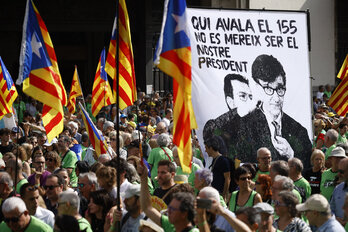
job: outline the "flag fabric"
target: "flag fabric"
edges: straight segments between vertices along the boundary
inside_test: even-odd
[[[1,58],[0,56],[0,90],[1,88],[0,95],[0,120],[2,119],[4,115],[8,114],[13,112],[12,107],[13,102],[14,102],[18,95],[16,88],[12,79]]]
[[[339,85],[338,85],[333,93],[330,98],[327,104],[333,108],[337,114],[344,117],[348,112],[348,75],[344,76]]]
[[[92,113],[94,117],[98,114],[102,107],[110,105],[114,103],[111,88],[108,81],[107,77],[107,73],[105,71],[105,49],[103,49],[99,61],[95,77],[92,92]]]
[[[83,119],[86,130],[89,136],[90,141],[97,154],[98,158],[100,154],[106,154],[107,152],[107,145],[105,139],[102,134],[98,130],[89,116],[87,111],[84,108],[80,102],[79,105],[82,112],[82,119]]]
[[[197,126],[193,110],[191,98],[191,48],[187,30],[186,11],[186,4],[185,0],[166,0],[165,2],[162,29],[159,39],[154,59],[154,63],[164,72],[173,78],[174,107],[173,111],[174,117],[173,143],[178,146],[178,153],[183,171],[187,173],[191,172],[192,151],[191,142],[191,129],[196,128]]]
[[[343,63],[339,72],[337,76],[337,78],[342,79],[343,79],[343,78],[348,76],[348,53]]]
[[[118,15],[119,31],[119,108],[122,110],[128,106],[131,106],[136,100],[137,96],[133,54],[130,31],[129,19],[127,10],[125,0],[119,0],[119,11]],[[114,99],[116,102],[116,23],[117,15],[114,21],[111,40],[110,41],[109,49],[106,62],[106,71],[113,80]]]
[[[27,3],[23,26],[23,31],[20,58],[19,78],[17,80],[16,84],[23,84],[23,92],[37,100],[43,103],[42,118],[48,140],[50,141],[62,132],[64,126],[63,123],[64,115],[63,106],[65,106],[67,102],[66,92],[62,82],[58,67],[57,60],[51,39],[44,22],[32,1],[28,0]]]
[[[68,109],[71,114],[75,113],[76,107],[76,98],[80,96],[82,96],[82,92],[79,78],[77,70],[77,68],[75,65],[75,69],[71,86],[70,95],[69,93],[69,98],[67,106]]]

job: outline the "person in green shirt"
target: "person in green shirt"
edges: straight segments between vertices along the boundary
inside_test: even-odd
[[[70,179],[70,183],[71,187],[76,188],[77,186],[78,178],[77,178],[75,170],[76,166],[76,162],[78,161],[77,157],[75,153],[69,149],[70,143],[71,145],[71,140],[68,136],[64,135],[60,135],[59,139],[58,140],[58,146],[59,154],[61,158],[61,167],[67,169]]]
[[[336,147],[336,143],[338,139],[338,133],[337,131],[333,129],[329,129],[326,133],[324,139],[324,144],[327,149],[325,153],[325,159],[326,161],[325,166],[328,168],[332,167],[331,166],[331,161],[327,159],[330,155],[332,150]]]
[[[84,230],[87,232],[92,232],[92,230],[89,222],[79,214],[80,203],[80,199],[78,195],[76,193],[72,192],[64,191],[66,192],[62,192],[59,196],[58,205],[58,215],[68,215],[72,216],[76,218],[79,224],[80,231]]]
[[[342,122],[339,126],[339,135],[338,139],[336,143],[338,144],[339,143],[347,143],[347,139],[346,134],[348,130],[348,124],[343,123],[342,125]]]
[[[300,193],[303,201],[304,201],[310,197],[311,193],[311,187],[308,181],[302,176],[303,166],[302,162],[300,159],[296,158],[293,158],[288,160],[289,168],[289,177],[294,181],[294,185],[298,188],[297,189]]]
[[[15,232],[51,232],[53,231],[51,227],[45,223],[33,216],[30,216],[25,204],[23,200],[17,197],[11,197],[4,201],[2,207],[2,211],[4,215],[4,221],[0,225],[0,232],[10,232],[14,231]]]
[[[330,199],[336,184],[335,179],[338,173],[338,163],[339,163],[341,159],[346,158],[345,154],[343,154],[338,150],[340,149],[334,149],[331,153],[329,158],[328,159],[331,163],[332,167],[329,169],[323,172],[322,175],[320,186],[320,191],[323,196],[325,196],[328,201],[330,201]]]
[[[269,173],[271,165],[270,165],[272,160],[271,153],[268,148],[264,147],[262,147],[257,150],[257,152],[258,170],[253,180],[255,182],[258,178],[259,174],[265,174],[269,175]]]
[[[188,182],[194,189],[194,184],[195,174],[198,169],[200,169],[200,167],[196,164],[192,162],[191,163],[191,172],[189,173],[184,173],[181,166],[180,160],[178,154],[177,148],[176,146],[172,148],[173,157],[175,162],[177,166],[176,171],[176,175],[186,175],[188,178]]]

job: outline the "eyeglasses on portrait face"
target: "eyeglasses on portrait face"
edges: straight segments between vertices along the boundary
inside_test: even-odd
[[[270,96],[271,96],[275,93],[273,92],[277,92],[277,93],[279,97],[283,97],[285,95],[286,89],[286,88],[282,86],[275,88],[270,87],[269,85],[263,86],[259,83],[259,84],[263,89],[266,94]]]

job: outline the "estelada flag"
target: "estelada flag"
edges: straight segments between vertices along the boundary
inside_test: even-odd
[[[69,98],[67,106],[68,109],[71,114],[75,113],[76,107],[76,98],[80,96],[82,96],[82,92],[79,78],[77,70],[77,68],[75,65],[75,69],[72,81],[71,88],[69,96]]]

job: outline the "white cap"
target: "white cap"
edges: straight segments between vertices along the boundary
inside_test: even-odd
[[[321,212],[330,212],[330,207],[329,203],[326,198],[322,195],[318,194],[314,194],[306,200],[306,202],[302,204],[298,204],[295,208],[299,211],[304,211],[311,210]]]

